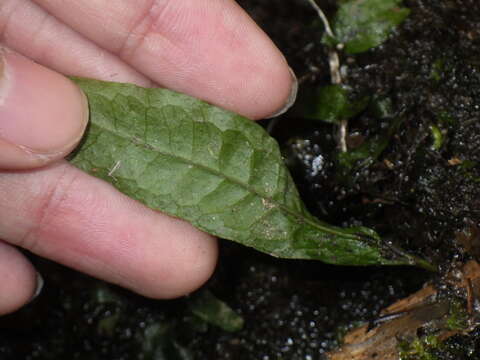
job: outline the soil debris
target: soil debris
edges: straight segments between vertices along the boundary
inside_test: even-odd
[[[399,360],[406,359],[410,356],[417,356],[418,349],[410,344],[428,337],[435,337],[435,343],[438,347],[446,339],[459,334],[465,335],[474,330],[479,323],[480,317],[480,265],[475,261],[470,261],[461,270],[460,275],[457,270],[450,273],[444,278],[445,286],[449,287],[450,297],[440,296],[436,285],[430,284],[408,297],[398,301],[381,311],[380,318],[348,332],[340,349],[327,354],[328,360]]]

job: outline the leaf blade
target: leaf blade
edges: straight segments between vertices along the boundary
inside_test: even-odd
[[[324,38],[323,42],[327,44],[333,41],[344,44],[346,53],[353,54],[364,52],[381,44],[386,41],[393,29],[405,20],[411,10],[401,6],[403,0],[347,0],[341,4],[339,9],[333,21],[333,30],[335,35],[335,39]]]
[[[365,97],[360,99],[354,100],[349,99],[349,93],[347,89],[341,85],[337,84],[333,84],[318,88],[313,91],[306,107],[306,111],[303,115],[308,118],[315,120],[319,120],[324,122],[338,124],[343,120],[347,120],[356,116],[360,113],[365,110],[369,102],[369,97]]]
[[[249,120],[181,94],[162,89],[146,89],[127,84],[110,83],[84,79],[74,79],[87,95],[91,109],[91,121],[89,133],[80,149],[71,160],[74,165],[111,183],[121,191],[153,208],[184,219],[201,229],[219,237],[239,242],[275,256],[289,258],[317,259],[328,263],[351,265],[394,264],[404,261],[386,259],[383,255],[378,236],[372,231],[364,228],[344,229],[323,223],[308,213],[283,162],[277,143],[260,126]]]

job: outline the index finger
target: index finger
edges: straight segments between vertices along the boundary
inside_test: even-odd
[[[284,57],[272,42],[233,0],[138,0],[134,2],[129,0],[110,1],[106,0],[89,1],[61,0],[34,0],[41,6],[83,35],[100,46],[107,49],[154,81],[166,87],[192,95],[252,118],[266,117],[280,111],[291,101],[295,86],[295,82]]]

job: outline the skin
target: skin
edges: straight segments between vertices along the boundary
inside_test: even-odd
[[[61,74],[82,76],[112,81],[129,82],[144,86],[163,86],[195,96],[254,119],[271,116],[284,108],[289,99],[294,82],[284,57],[267,37],[235,2],[227,0],[103,0],[87,1],[65,0],[2,0],[0,7],[0,43],[1,49],[0,107],[0,315],[12,312],[30,301],[38,289],[39,282],[35,269],[18,249],[21,248],[147,296],[157,298],[171,298],[191,292],[209,278],[216,264],[217,244],[215,239],[182,221],[151,210],[123,195],[109,185],[70,166],[63,158],[77,145],[87,124],[89,112],[82,92]]]

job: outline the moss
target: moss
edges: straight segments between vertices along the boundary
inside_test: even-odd
[[[446,321],[446,325],[447,329],[454,331],[460,331],[464,330],[468,328],[468,314],[466,310],[463,302],[457,300],[451,302],[450,307],[449,315]]]
[[[434,351],[441,349],[442,346],[441,343],[437,337],[432,335],[431,335],[419,338],[416,338],[412,341],[404,341],[400,342],[399,347],[399,360],[439,360]]]

